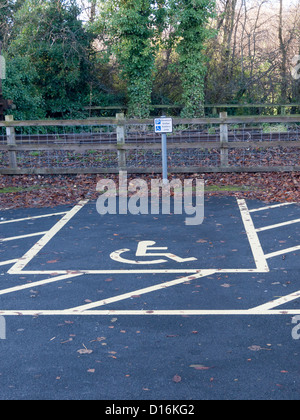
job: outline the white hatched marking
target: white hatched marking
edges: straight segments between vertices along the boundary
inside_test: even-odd
[[[45,218],[54,216],[58,216],[66,214],[68,212],[60,212],[58,213],[54,213],[42,215],[35,216],[24,218],[9,220],[5,221],[1,221],[0,224],[5,224],[16,223],[24,221],[37,219],[41,218]]]
[[[285,226],[287,226],[293,224],[300,223],[300,219],[296,219],[294,220],[288,221],[272,225],[259,228],[256,229],[256,232],[260,232],[273,229],[279,228]]]
[[[17,240],[21,239],[28,238],[32,237],[45,235],[47,232],[48,231],[44,231],[42,232],[38,232],[30,234],[22,235],[17,236],[13,237],[6,238],[0,239],[0,242],[5,242]]]
[[[252,209],[248,211],[251,213],[254,212],[258,212],[267,210],[277,208],[286,206],[294,204],[298,204],[296,202],[293,202],[289,203],[284,203],[273,205],[262,207],[256,209]]]

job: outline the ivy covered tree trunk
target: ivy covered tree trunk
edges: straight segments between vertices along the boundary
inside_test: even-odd
[[[120,15],[119,26],[120,39],[117,45],[117,54],[121,68],[122,76],[127,81],[128,103],[128,112],[129,116],[139,118],[148,118],[150,111],[151,97],[155,66],[155,50],[152,42],[154,34],[150,24],[151,2],[147,0],[127,0],[120,9],[121,17]]]
[[[103,3],[101,17],[99,22],[100,28],[107,37],[106,43],[111,48],[111,52],[116,58],[121,70],[121,76],[126,81],[128,97],[129,116],[139,118],[145,118],[149,116],[150,109],[152,88],[155,66],[155,30],[153,22],[155,13],[151,0],[108,0]]]
[[[189,61],[185,58],[180,60],[182,87],[183,92],[182,99],[184,107],[180,115],[184,118],[195,118],[204,116],[205,90],[205,85],[204,83],[206,74],[205,57],[201,51],[195,52],[190,55]]]
[[[184,106],[182,113],[182,117],[194,118],[204,116],[204,84],[206,72],[206,59],[204,47],[205,42],[211,35],[211,31],[207,28],[209,20],[214,15],[215,5],[215,0],[173,0],[171,3],[171,12],[174,29],[173,37],[177,46],[177,52],[179,56],[179,63],[183,92],[182,98]]]

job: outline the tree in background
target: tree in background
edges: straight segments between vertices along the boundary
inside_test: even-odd
[[[11,40],[8,51],[8,68],[12,67],[13,63],[19,63],[18,72],[28,72],[31,76],[30,81],[43,99],[44,109],[47,116],[56,117],[67,117],[73,112],[81,109],[89,93],[89,65],[88,56],[90,44],[90,38],[84,29],[78,17],[80,12],[75,2],[60,0],[26,0],[21,8],[17,11],[11,36]],[[9,88],[14,79],[12,78],[7,85],[10,95],[20,111],[24,105],[22,97],[14,95],[13,88]],[[24,74],[23,80],[27,79]],[[19,79],[23,78],[18,74]]]
[[[215,0],[170,0],[170,9],[171,25],[174,27],[172,35],[178,56],[178,65],[182,83],[182,100],[184,107],[182,114],[183,117],[199,117],[204,115],[204,102],[205,98],[204,89],[207,59],[205,53],[205,45],[207,40],[212,36],[212,32],[208,25],[210,20],[214,16],[215,6]]]
[[[203,103],[291,103],[299,102],[300,94],[299,81],[292,78],[290,69],[292,58],[299,54],[300,0],[294,0],[293,4],[278,0],[34,0],[0,0],[0,37],[7,66],[7,78],[2,82],[5,96],[14,100],[18,110],[14,111],[15,118],[57,118],[82,117],[86,115],[82,110],[87,105],[106,106],[120,104],[129,106],[128,115],[141,118],[149,116],[150,104],[183,104],[183,117],[194,117],[203,116]],[[277,112],[275,107],[268,110],[272,113]],[[242,108],[234,112],[245,112]]]
[[[290,63],[295,54],[299,54],[300,0],[296,0],[294,4],[280,0],[217,0],[217,16],[213,21],[213,26],[219,34],[208,42],[209,46],[207,52],[209,58],[208,71],[206,78],[206,103],[243,103],[247,104],[256,103],[287,103],[295,101],[296,85],[291,76]],[[238,112],[245,112],[241,108]],[[253,108],[249,112],[254,113]],[[260,108],[255,112],[261,112]],[[274,109],[268,111],[273,113]]]
[[[108,0],[100,2],[100,13],[94,26],[95,30],[103,39],[108,49],[109,54],[113,56],[116,60],[120,69],[122,79],[126,81],[128,98],[128,114],[135,117],[142,118],[149,116],[149,107],[151,103],[151,95],[155,69],[156,37],[155,19],[157,9],[151,0]]]
[[[2,45],[4,49],[6,49],[10,38],[11,33],[14,23],[14,18],[15,14],[22,5],[25,0],[0,0],[0,41],[2,41]]]
[[[38,82],[39,80],[38,75],[35,69],[32,65],[29,57],[16,56],[6,60],[7,65],[6,70],[6,78],[3,82],[3,93],[5,98],[12,99],[17,108],[14,110],[9,110],[9,113],[14,115],[15,119],[19,120],[42,119],[46,118],[46,108],[44,99],[38,87]]]

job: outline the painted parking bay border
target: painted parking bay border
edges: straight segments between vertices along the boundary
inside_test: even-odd
[[[300,291],[281,298],[273,302],[269,302],[254,308],[243,310],[150,310],[100,310],[95,308],[118,301],[127,299],[138,292],[134,291],[129,293],[78,307],[61,310],[0,310],[0,315],[7,316],[24,315],[22,316],[62,315],[96,316],[99,315],[105,316],[118,315],[161,315],[193,316],[196,315],[267,315],[296,315],[300,314],[300,310],[280,310],[274,309],[277,307],[300,297]],[[88,270],[72,272],[67,270],[56,272],[59,276],[47,280],[39,281],[42,285],[63,279],[67,276],[69,278],[79,276],[83,274],[100,274],[117,273],[121,274],[146,273],[178,273],[195,274],[188,279],[204,277],[216,273],[238,273],[269,272],[269,268],[267,262],[268,256],[264,254],[260,242],[245,200],[237,200],[256,266],[256,269],[245,269],[185,270]],[[24,268],[41,250],[75,215],[89,200],[81,202],[70,211],[25,254],[23,258],[19,259],[8,272],[11,274],[49,274],[53,275],[53,271],[25,271]],[[139,290],[140,294],[147,293],[164,288],[174,286],[182,283],[186,281],[187,277],[186,277]],[[32,283],[26,287],[33,287]],[[5,294],[6,290],[1,292]]]
[[[37,255],[55,236],[88,202],[88,199],[80,202],[57,223],[20,259],[8,270],[9,274],[35,275],[46,274],[50,275],[79,274],[145,274],[149,273],[154,274],[195,274],[207,271],[201,268],[185,269],[118,269],[92,270],[88,269],[72,270],[25,270],[26,267]],[[256,268],[242,269],[235,268],[233,269],[216,269],[209,269],[219,273],[243,273],[254,272],[264,273],[269,272],[268,264],[259,240],[257,232],[255,228],[245,200],[243,199],[237,199],[237,202],[245,229],[252,253]]]

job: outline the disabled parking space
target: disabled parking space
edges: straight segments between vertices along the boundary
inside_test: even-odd
[[[21,218],[19,212],[14,220],[11,212],[3,217],[1,228],[1,270],[0,308],[4,314],[32,314],[57,315],[61,313],[88,315],[106,315],[112,313],[139,315],[178,315],[182,314],[209,315],[279,314],[283,313],[300,314],[299,297],[300,289],[298,276],[300,246],[299,242],[300,208],[297,204],[284,204],[268,206],[258,202],[239,200],[234,197],[212,198],[205,200],[205,220],[200,226],[186,226],[184,215],[98,215],[95,202],[85,201],[70,209],[57,209],[52,213],[41,213]]]
[[[26,264],[26,270],[39,273],[47,272],[63,273],[71,270],[89,273],[116,272],[141,269],[150,273],[161,272],[187,273],[202,269],[247,268],[255,268],[255,265],[239,208],[235,199],[230,199],[227,203],[216,201],[212,204],[207,203],[205,223],[198,226],[185,226],[185,215],[109,215],[101,216],[97,213],[95,203],[87,203],[72,218],[69,222],[56,232],[52,239],[45,244]],[[55,260],[50,267],[46,265],[49,260]]]

